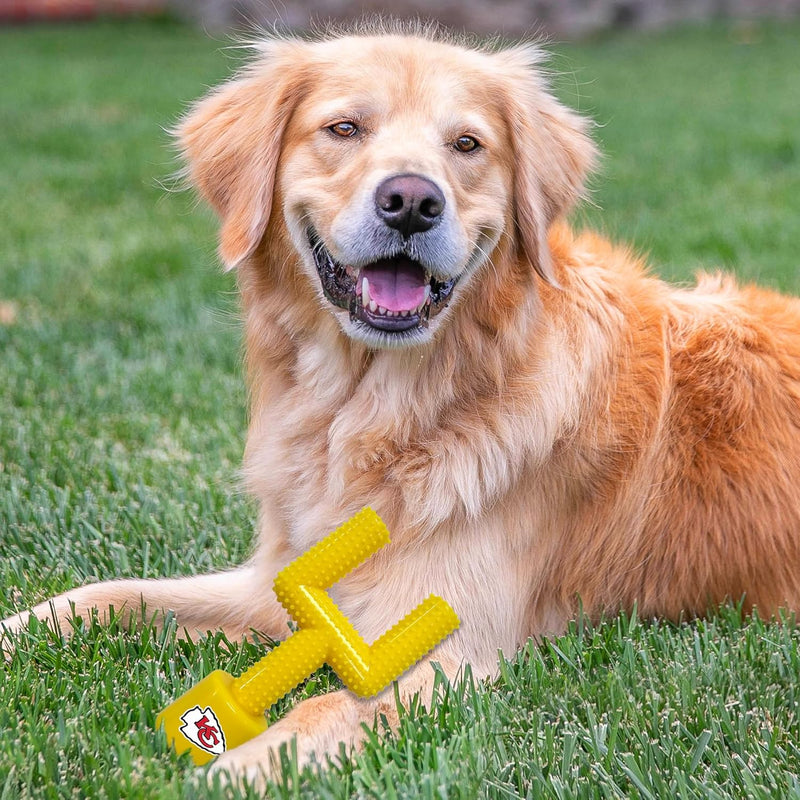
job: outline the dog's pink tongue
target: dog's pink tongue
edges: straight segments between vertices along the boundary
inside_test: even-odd
[[[369,280],[369,297],[380,306],[392,311],[410,311],[420,306],[425,298],[425,278],[423,269],[418,263],[402,258],[376,262],[363,268],[361,274]]]

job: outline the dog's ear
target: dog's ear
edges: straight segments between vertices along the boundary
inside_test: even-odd
[[[284,130],[300,93],[302,57],[299,52],[303,43],[275,40],[264,44],[260,49],[263,55],[238,77],[214,91],[194,105],[176,127],[175,134],[187,163],[187,170],[190,180],[221,218],[219,253],[226,269],[233,269],[255,249],[265,232],[272,206],[275,178]]]
[[[547,241],[547,231],[554,220],[567,212],[584,191],[585,180],[597,158],[597,149],[587,133],[589,121],[565,107],[550,94],[536,65],[542,60],[542,51],[531,45],[523,45],[495,54],[503,66],[504,96],[513,149],[514,167],[513,201],[516,235],[521,251],[542,278],[552,284],[556,282]]]

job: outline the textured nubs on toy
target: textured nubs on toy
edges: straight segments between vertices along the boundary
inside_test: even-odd
[[[300,628],[237,679],[220,670],[213,672],[159,714],[155,724],[162,727],[178,752],[190,751],[195,763],[202,764],[257,735],[268,727],[263,712],[327,661],[350,690],[362,696],[375,695],[460,625],[454,610],[443,600],[433,594],[369,646],[324,591],[390,541],[387,528],[373,509],[365,508],[280,572],[274,582],[275,595]]]

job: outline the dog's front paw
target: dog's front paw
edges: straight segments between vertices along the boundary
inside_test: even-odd
[[[0,651],[5,661],[9,661],[16,650],[16,637],[29,626],[30,612],[26,611],[0,621]]]
[[[279,782],[287,768],[292,772],[299,772],[311,759],[311,754],[304,758],[299,757],[296,733],[289,731],[283,732],[276,727],[268,730],[259,736],[219,756],[209,767],[207,772],[209,783],[229,783],[243,788],[249,786],[263,790],[269,781]]]
[[[288,715],[272,725],[261,734],[239,746],[222,754],[211,766],[209,775],[212,780],[223,779],[242,785],[251,783],[263,788],[269,780],[280,782],[286,773],[297,774],[311,764],[326,765],[329,759],[338,757],[343,743],[348,752],[363,736],[362,722],[373,723],[375,716],[375,707],[372,700],[361,700],[346,689],[306,699],[291,710]]]
[[[9,634],[13,635],[18,633],[26,627],[31,613],[26,611],[7,618],[0,621],[0,634]]]

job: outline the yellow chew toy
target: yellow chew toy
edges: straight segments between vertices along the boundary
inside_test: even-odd
[[[459,626],[459,620],[449,604],[433,594],[369,646],[324,591],[390,541],[387,527],[373,510],[365,508],[280,572],[273,583],[276,597],[300,628],[237,679],[220,669],[213,672],[157,715],[156,726],[164,726],[167,737],[179,753],[189,750],[196,764],[202,764],[264,731],[268,726],[263,712],[327,661],[350,690],[362,696],[375,695]]]

